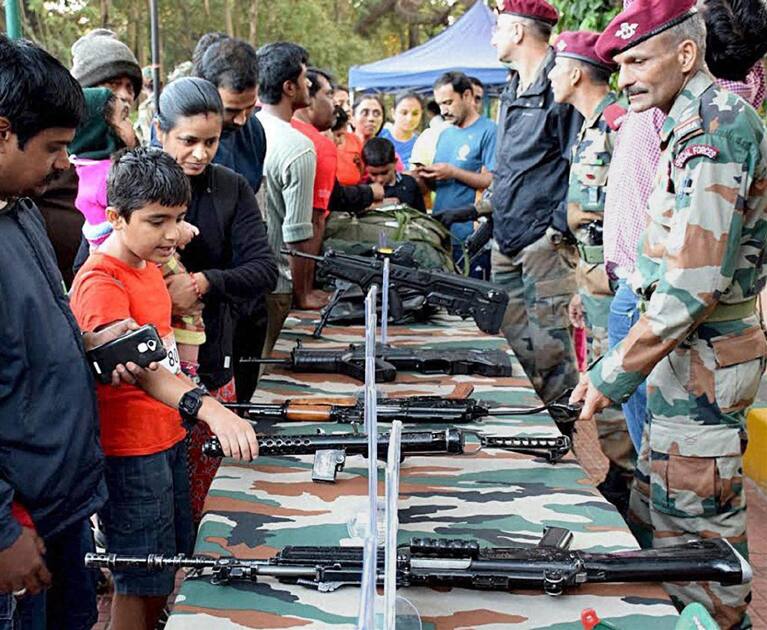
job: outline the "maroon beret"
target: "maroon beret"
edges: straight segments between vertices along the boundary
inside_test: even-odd
[[[606,61],[612,61],[615,56],[662,32],[679,24],[696,13],[695,0],[635,0],[610,22],[598,39],[596,46],[596,51],[600,58]]]
[[[555,7],[545,0],[498,0],[498,6],[500,12],[538,20],[555,26],[559,19],[559,13]]]
[[[614,71],[618,68],[613,62],[608,63],[602,60],[597,54],[595,47],[600,34],[588,31],[565,31],[558,36],[554,43],[554,49],[558,57],[566,57],[576,59],[610,71]]]

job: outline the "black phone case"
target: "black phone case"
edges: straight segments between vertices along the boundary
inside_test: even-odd
[[[153,362],[165,359],[167,354],[157,331],[153,325],[147,324],[118,338],[89,350],[87,355],[97,380],[104,384],[110,383],[112,373],[118,364],[132,362],[141,367],[146,367]]]

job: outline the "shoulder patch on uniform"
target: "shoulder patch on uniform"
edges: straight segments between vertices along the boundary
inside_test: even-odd
[[[605,108],[603,115],[609,127],[614,131],[619,130],[624,120],[627,113],[627,110],[618,103],[614,103]]]
[[[679,140],[686,138],[693,135],[698,135],[703,133],[703,120],[697,113],[695,115],[681,122],[673,128],[673,135]]]
[[[701,144],[697,144],[688,146],[677,155],[674,161],[674,165],[678,168],[682,168],[689,160],[695,157],[705,157],[712,160],[716,158],[720,151],[718,148],[711,145]]]

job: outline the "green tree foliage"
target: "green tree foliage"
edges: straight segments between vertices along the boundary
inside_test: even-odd
[[[559,9],[561,17],[558,26],[559,31],[569,31],[586,30],[600,32],[619,11],[622,7],[622,0],[552,0],[553,4]]]

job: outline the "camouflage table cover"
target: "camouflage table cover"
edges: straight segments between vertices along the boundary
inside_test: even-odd
[[[586,473],[571,456],[555,465],[523,455],[489,449],[473,457],[410,457],[402,464],[399,502],[400,544],[415,536],[475,539],[483,546],[535,545],[545,525],[563,526],[575,532],[572,548],[609,552],[638,548],[618,512],[597,493]],[[281,458],[261,458],[249,466],[228,461],[219,469],[206,501],[206,513],[197,538],[196,553],[214,556],[233,555],[243,558],[267,558],[286,545],[344,545],[361,543],[350,537],[348,522],[365,508],[367,491],[366,459],[350,456],[335,485],[311,482],[311,456]],[[528,628],[581,628],[580,611],[590,608],[622,630],[674,628],[677,614],[659,585],[587,585],[558,598],[535,592],[500,593],[455,589],[410,588],[399,592],[417,607],[425,630]],[[265,579],[262,583],[213,586],[203,577],[184,581],[167,626],[168,630],[215,628],[355,628],[360,590],[350,586],[329,594]],[[517,362],[513,378],[492,378],[399,373],[396,382],[378,386],[386,395],[449,394],[457,382],[474,384],[474,397],[512,405],[534,405],[539,402]],[[473,323],[444,315],[428,325],[389,328],[391,343],[436,348],[506,348],[504,340],[480,334]],[[263,376],[253,402],[274,402],[290,397],[353,395],[360,391],[360,383],[342,375],[298,374],[274,367]],[[274,354],[286,355],[300,337],[307,346],[330,348],[362,340],[362,327],[327,327],[323,340],[311,340],[312,323],[305,313],[293,313],[302,320],[284,330]],[[547,415],[495,418],[480,427],[498,435],[559,434]],[[287,423],[267,427],[288,433],[314,433],[319,424]],[[379,466],[379,494],[383,494],[383,466]],[[323,429],[349,430],[325,424]]]

